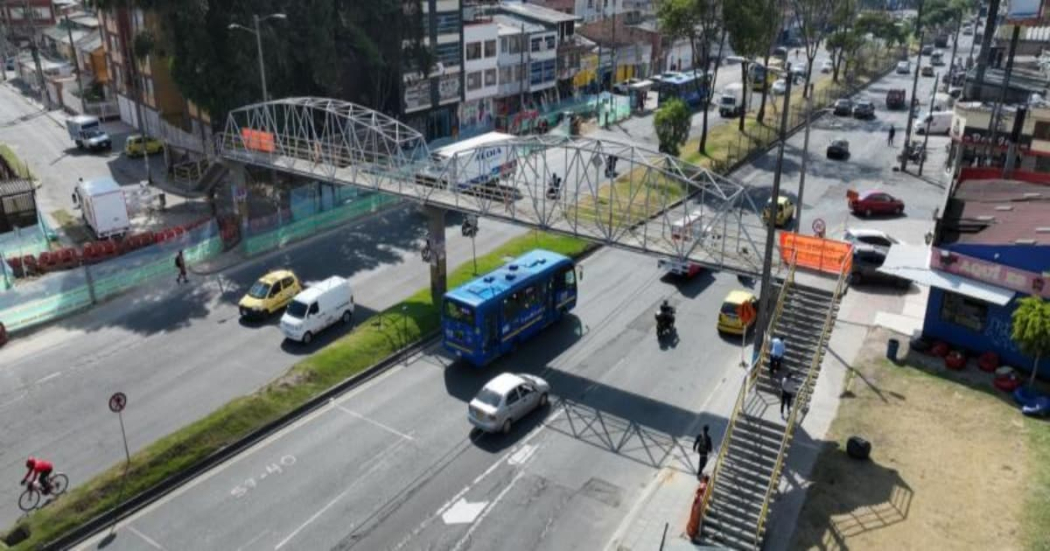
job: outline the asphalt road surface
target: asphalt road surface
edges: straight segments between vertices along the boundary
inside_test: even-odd
[[[572,315],[485,370],[462,366],[435,346],[205,475],[123,523],[107,549],[598,549],[604,546],[656,471],[664,467],[694,472],[691,437],[703,423],[711,423],[717,446],[726,419],[706,412],[709,404],[735,392],[740,377],[738,340],[721,338],[714,329],[715,315],[727,291],[747,285],[730,276],[704,273],[688,283],[662,278],[652,259],[606,249],[586,261],[579,305]],[[944,137],[932,137],[926,180],[893,172],[895,149],[886,146],[886,125],[896,124],[901,144],[904,113],[887,113],[880,102],[876,121],[824,118],[814,125],[803,224],[818,216],[827,221],[829,237],[852,225],[883,228],[904,241],[919,242],[932,222],[930,215],[943,193]],[[553,405],[529,417],[506,436],[472,434],[466,417],[467,403],[484,383],[501,371],[537,373],[552,383]],[[904,216],[861,220],[845,214],[845,190],[878,187],[902,196],[908,204]],[[672,347],[657,344],[652,315],[663,297],[678,305],[680,340]],[[740,170],[736,176],[753,184],[758,197],[769,198],[775,150]],[[802,134],[791,138],[785,160],[784,194],[796,195]],[[851,141],[854,156],[847,162],[826,161],[822,152],[831,138],[841,136]],[[864,93],[882,99],[887,88],[907,87],[911,80],[891,74]],[[875,297],[889,291],[858,289]],[[97,539],[82,547],[96,549]]]
[[[119,426],[105,403],[114,391],[125,391],[129,399],[124,419],[132,452],[200,418],[235,397],[247,394],[284,373],[290,366],[344,334],[349,328],[337,325],[317,337],[308,347],[284,342],[276,317],[264,323],[240,323],[236,303],[255,279],[273,267],[290,267],[307,283],[335,275],[349,277],[356,294],[355,324],[429,285],[429,268],[418,256],[427,226],[424,216],[407,207],[362,223],[316,236],[304,242],[212,276],[191,276],[190,285],[176,286],[174,267],[171,279],[128,293],[82,314],[66,318],[41,331],[12,340],[0,353],[0,479],[9,481],[8,493],[16,495],[27,455],[47,458],[68,475],[74,486],[124,459]],[[476,245],[479,254],[487,253],[524,229],[482,219]],[[448,266],[453,267],[471,260],[471,242],[459,234],[459,216],[449,216],[447,226]],[[15,500],[0,500],[0,524],[9,525],[20,513]]]

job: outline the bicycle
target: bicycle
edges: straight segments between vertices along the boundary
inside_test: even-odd
[[[30,512],[38,507],[44,494],[38,481],[32,481],[22,493],[19,498],[19,507],[25,512]],[[66,473],[56,472],[49,477],[51,490],[47,495],[52,498],[56,498],[60,495],[64,494],[68,488],[69,481]]]

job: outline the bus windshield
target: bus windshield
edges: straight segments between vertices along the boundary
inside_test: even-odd
[[[473,308],[451,300],[445,300],[445,316],[450,319],[472,326],[474,325],[474,312]]]

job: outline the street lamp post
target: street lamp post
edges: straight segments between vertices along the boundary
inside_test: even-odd
[[[919,52],[912,85],[912,92],[910,98],[908,118],[905,131],[904,146],[904,150],[901,158],[900,171],[905,172],[907,168],[908,156],[908,148],[911,137],[915,112],[917,85],[922,63],[922,52],[924,36],[924,30],[922,27],[923,10],[925,1],[923,0],[919,3],[916,21],[916,30],[919,41]],[[930,110],[931,114],[933,107],[931,103]],[[936,88],[936,82],[933,87]]]
[[[229,30],[239,29],[254,34],[257,45],[257,55],[263,100],[265,103],[269,99],[268,94],[263,51],[261,37],[260,23],[270,19],[279,19],[284,20],[288,17],[283,13],[275,13],[261,17],[255,13],[253,16],[254,29],[246,27],[236,23],[232,23],[227,26]]]

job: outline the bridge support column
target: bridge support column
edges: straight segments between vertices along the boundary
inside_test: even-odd
[[[447,274],[445,242],[445,227],[446,209],[432,206],[426,206],[425,210],[428,221],[428,232],[427,245],[424,259],[430,264],[430,278],[432,299],[435,305],[439,305],[441,299],[447,290]]]
[[[247,236],[249,216],[247,199],[248,195],[248,176],[246,166],[242,163],[230,161],[223,161],[229,172],[231,179],[231,183],[232,203],[240,225],[242,238]]]

